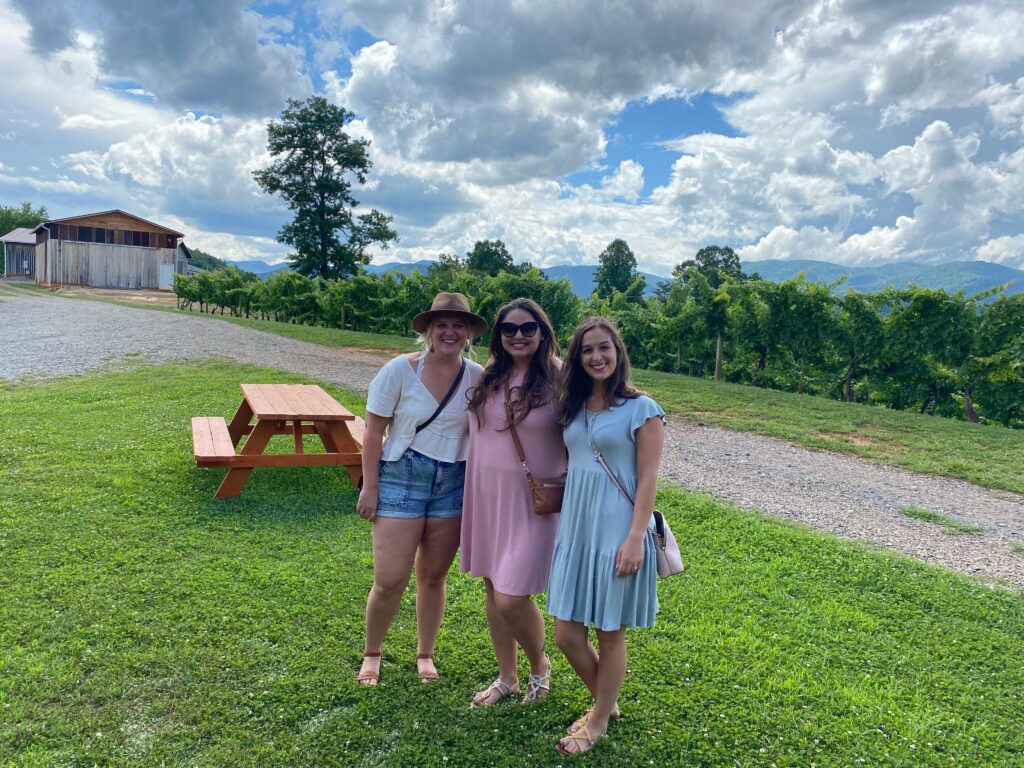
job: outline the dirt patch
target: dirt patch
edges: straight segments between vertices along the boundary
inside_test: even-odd
[[[865,446],[892,445],[891,443],[858,435],[817,430],[813,433],[817,436],[828,439],[835,439],[840,440],[860,446]]]
[[[177,308],[177,298],[173,292],[144,289],[134,290],[105,289],[82,286],[63,286],[55,290],[62,296],[92,298],[131,304],[168,307]]]

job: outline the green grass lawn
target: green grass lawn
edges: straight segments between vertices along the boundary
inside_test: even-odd
[[[415,629],[410,591],[386,645],[382,686],[368,690],[353,683],[362,645],[362,611],[372,576],[368,524],[353,514],[355,493],[340,468],[257,469],[238,500],[213,499],[223,471],[194,467],[188,421],[192,415],[232,415],[242,381],[300,381],[299,377],[263,369],[210,362],[202,365],[149,367],[0,387],[0,766],[249,766],[568,765],[552,744],[586,704],[585,691],[555,650],[552,696],[536,707],[470,711],[468,697],[494,677],[480,583],[454,572],[437,658],[444,680],[424,687],[414,675]],[[958,575],[665,488],[659,496],[689,563],[688,573],[660,584],[661,611],[656,629],[630,633],[631,666],[621,701],[625,718],[583,764],[601,766],[1021,766],[1024,762],[1020,701],[1024,690],[1024,598],[1020,592],[992,589]],[[361,408],[360,398],[328,386],[348,407]]]

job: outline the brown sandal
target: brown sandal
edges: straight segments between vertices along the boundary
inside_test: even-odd
[[[587,725],[584,725],[573,733],[566,736],[556,743],[556,749],[563,754],[571,756],[585,753],[593,749],[600,740],[607,738],[607,734],[592,735]],[[568,743],[576,744],[576,748],[570,751],[564,746]]]
[[[421,683],[426,684],[440,679],[440,673],[436,672],[425,672],[427,673],[417,672]],[[417,654],[416,658],[417,662],[421,660],[433,660],[433,654]]]
[[[380,677],[379,666],[376,671],[361,671],[357,674],[356,679],[357,683],[370,686],[375,686],[379,683]],[[364,652],[363,658],[378,658],[382,656],[381,652]]]

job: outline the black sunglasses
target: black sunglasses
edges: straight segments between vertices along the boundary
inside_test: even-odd
[[[498,326],[500,332],[504,337],[511,338],[515,336],[517,332],[521,333],[524,338],[531,338],[537,333],[539,326],[538,322],[534,321],[531,321],[520,324],[509,322],[501,322]]]

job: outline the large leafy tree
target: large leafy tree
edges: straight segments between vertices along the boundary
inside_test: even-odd
[[[22,202],[20,206],[12,206],[0,205],[0,235],[4,235],[16,228],[33,228],[47,219],[48,215],[45,207],[33,208],[30,202]]]
[[[625,293],[637,277],[637,262],[634,254],[625,241],[621,239],[614,239],[599,256],[599,266],[594,275],[595,291],[601,298],[612,298],[616,290]]]
[[[391,227],[392,218],[375,209],[357,215],[358,202],[352,194],[353,183],[365,185],[371,166],[367,153],[369,142],[364,139],[352,139],[343,128],[355,116],[342,107],[332,104],[322,97],[314,96],[301,103],[291,98],[279,121],[272,121],[268,127],[268,152],[274,160],[269,166],[254,172],[254,179],[265,192],[281,194],[296,217],[279,231],[278,240],[295,248],[289,259],[290,266],[302,275],[331,278],[351,276],[371,260],[369,249],[374,243],[385,249],[398,237]]]
[[[724,281],[743,282],[748,278],[742,271],[740,259],[732,248],[714,245],[701,248],[696,254],[694,258],[682,262],[673,269],[673,277],[685,276],[686,271],[692,268],[705,276],[713,288],[718,288]]]
[[[499,239],[493,241],[487,240],[477,241],[474,245],[473,250],[467,253],[465,263],[468,268],[485,275],[495,276],[502,272],[508,272],[513,271],[513,260],[504,243]]]

